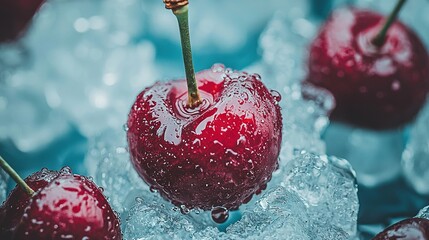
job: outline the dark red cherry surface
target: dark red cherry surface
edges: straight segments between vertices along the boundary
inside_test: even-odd
[[[16,187],[11,193],[7,199],[0,208],[0,239],[15,239],[13,240],[29,239],[122,239],[118,218],[111,208],[100,190],[93,182],[86,178],[78,175],[73,175],[69,168],[64,168],[60,172],[44,170],[35,173],[25,180],[28,185],[35,191],[35,194],[31,197],[20,188]]]
[[[378,234],[373,240],[429,240],[429,220],[421,218],[410,218],[412,219],[407,219],[397,223],[384,230],[384,231]]]
[[[26,28],[36,12],[40,7],[45,0],[0,0],[0,42],[3,42],[15,40]]]
[[[332,119],[343,121],[360,126],[377,129],[396,128],[406,123],[414,118],[424,103],[429,89],[429,58],[428,53],[416,34],[400,22],[396,22],[389,28],[384,45],[380,49],[374,46],[371,41],[379,31],[384,23],[385,17],[375,12],[355,9],[342,9],[334,12],[330,18],[322,27],[318,35],[310,47],[309,70],[308,82],[331,91],[336,100],[337,105],[332,115]]]
[[[277,165],[281,141],[281,132],[282,126],[280,109],[277,103],[281,96],[276,92],[270,92],[262,83],[259,76],[227,70],[221,65],[215,65],[212,69],[197,73],[196,77],[203,103],[194,109],[187,108],[187,86],[185,80],[156,83],[139,94],[129,114],[127,136],[133,164],[143,179],[164,197],[176,205],[183,205],[189,208],[197,207],[206,210],[221,206],[230,209],[238,208],[240,204],[250,200],[253,194],[258,193],[264,189]]]

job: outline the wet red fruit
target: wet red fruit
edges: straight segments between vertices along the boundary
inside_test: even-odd
[[[412,219],[407,219],[397,223],[384,230],[384,231],[378,234],[373,240],[429,240],[429,220],[420,218],[410,218]]]
[[[370,11],[354,9],[343,9],[335,12],[321,29],[317,37],[311,45],[309,63],[309,75],[307,81],[317,86],[323,87],[332,92],[338,103],[331,117],[335,120],[344,121],[355,125],[377,129],[396,128],[412,120],[416,115],[424,103],[429,89],[429,56],[418,36],[400,22],[396,22],[389,28],[384,45],[380,49],[374,46],[371,41],[382,27],[385,19],[382,15]]]
[[[273,172],[276,168],[280,148],[282,123],[280,109],[277,103],[281,96],[275,92],[270,93],[260,80],[258,75],[249,75],[245,73],[226,70],[220,65],[215,65],[212,69],[198,73],[196,77],[202,102],[196,109],[187,108],[187,86],[185,80],[159,82],[140,93],[129,114],[127,137],[133,164],[143,179],[164,197],[176,205],[183,205],[190,209],[196,207],[207,210],[220,206],[230,209],[238,208],[242,203],[251,199],[252,195],[265,188]]]
[[[27,26],[33,17],[36,12],[45,0],[0,0],[0,42],[15,40],[23,31]]]
[[[118,218],[97,186],[91,181],[84,177],[72,174],[69,168],[64,168],[60,172],[44,170],[35,173],[24,181],[35,191],[35,194],[31,197],[19,187],[15,188],[11,193],[9,197],[0,208],[0,239],[106,239],[122,239]]]

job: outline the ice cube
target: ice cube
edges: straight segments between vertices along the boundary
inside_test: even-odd
[[[124,238],[129,239],[192,239],[194,234],[201,231],[202,232],[198,234],[202,237],[207,237],[205,234],[214,232],[215,236],[220,233],[218,230],[209,225],[203,220],[204,216],[197,216],[202,213],[186,214],[182,214],[180,208],[174,206],[170,203],[165,201],[161,197],[154,193],[149,193],[136,198],[136,203],[130,210],[128,215],[125,219],[124,230]],[[201,218],[197,221],[195,218]],[[205,238],[196,238],[200,240]]]
[[[327,153],[333,155],[345,158],[351,163],[357,174],[358,183],[370,187],[372,187],[388,181],[398,177],[401,171],[401,155],[405,145],[406,140],[404,136],[404,129],[397,129],[382,131],[369,130],[338,123],[332,123],[327,129],[324,136],[327,146]]]
[[[41,92],[33,91],[38,88],[33,88],[31,84],[27,84],[24,86],[20,83],[21,79],[26,79],[25,81],[33,80],[30,75],[25,75],[19,76],[15,75],[12,86],[7,85],[0,88],[0,140],[10,139],[21,152],[31,152],[46,146],[53,142],[56,138],[66,133],[69,129],[69,123],[62,115],[54,111],[49,107],[45,98]]]
[[[272,239],[312,239],[308,230],[309,222],[309,217],[307,214],[307,210],[301,199],[295,194],[282,187],[278,187],[265,193],[263,197],[250,209],[244,211],[242,219],[228,228],[227,231],[228,236],[234,239],[259,239],[263,238]]]
[[[356,236],[357,226],[357,216],[359,205],[357,194],[357,185],[354,171],[348,161],[334,157],[327,157],[325,154],[320,156],[304,152],[301,152],[299,156],[287,164],[284,169],[282,175],[285,176],[281,185],[298,194],[308,208],[309,214],[316,225],[321,226],[328,222],[334,226],[352,236]]]
[[[428,124],[429,120],[429,103],[425,107],[418,117],[415,123],[412,127],[408,143],[402,155],[402,162],[403,170],[404,174],[408,181],[415,190],[421,194],[429,194],[429,183],[428,185],[429,177],[429,128]]]
[[[112,129],[107,130],[98,136],[90,140],[90,146],[85,160],[85,164],[91,176],[95,176],[94,180],[96,184],[104,189],[103,193],[108,199],[113,209],[120,214],[124,214],[132,205],[136,197],[149,192],[149,188],[138,175],[131,164],[125,139],[126,131],[121,128],[116,130]]]

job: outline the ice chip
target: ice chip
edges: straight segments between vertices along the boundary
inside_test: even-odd
[[[357,194],[357,187],[355,173],[351,166],[346,160],[333,157],[328,157],[325,155],[320,156],[309,153],[302,152],[293,160],[288,163],[283,171],[284,178],[282,184],[286,188],[298,194],[308,208],[309,214],[314,221],[316,225],[323,226],[324,223],[329,222],[334,226],[352,236],[356,235],[357,227],[357,216],[359,205]]]

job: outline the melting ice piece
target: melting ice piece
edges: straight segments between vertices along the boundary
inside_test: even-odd
[[[69,128],[68,122],[59,113],[52,110],[47,103],[43,93],[37,92],[38,88],[33,84],[25,82],[34,81],[36,77],[30,74],[14,74],[13,85],[0,86],[0,140],[10,139],[21,152],[30,152],[36,150],[49,144],[58,137],[66,133]]]
[[[0,205],[5,201],[6,197],[6,188],[7,186],[8,176],[1,168],[0,170]]]
[[[358,183],[370,187],[375,186],[398,177],[401,171],[401,157],[405,144],[404,129],[397,129],[382,131],[368,130],[338,123],[332,123],[326,130],[324,136],[327,146],[327,154],[345,158],[350,161],[357,174]]]
[[[324,155],[320,156],[304,152],[298,156],[287,164],[283,170],[282,174],[284,177],[282,185],[288,189],[298,194],[308,208],[308,212],[315,226],[311,229],[318,229],[328,222],[339,229],[344,231],[350,236],[355,236],[357,229],[357,216],[359,205],[357,194],[357,187],[355,173],[348,161]]]
[[[104,194],[108,199],[111,204],[112,208],[120,214],[124,214],[131,207],[134,202],[135,197],[145,193],[149,193],[149,188],[138,175],[131,164],[126,145],[125,136],[126,132],[120,129],[116,130],[110,129],[104,132],[90,141],[90,147],[85,160],[85,164],[89,170],[91,176],[95,176],[94,180],[98,185],[104,189]]]
[[[429,194],[429,184],[428,186],[429,178],[429,124],[428,126],[429,118],[429,104],[426,104],[425,108],[421,112],[411,131],[410,138],[404,151],[402,155],[402,161],[403,171],[408,181],[413,187],[415,190],[421,194]]]

